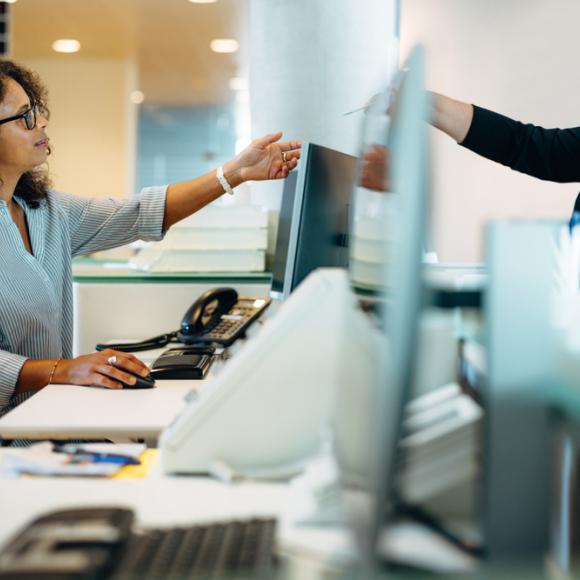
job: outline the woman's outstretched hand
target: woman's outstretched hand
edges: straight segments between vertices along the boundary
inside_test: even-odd
[[[281,131],[254,140],[251,144],[237,155],[234,159],[224,166],[225,172],[238,170],[242,181],[281,179],[287,177],[289,172],[296,167],[300,155],[301,141],[278,142],[282,136]]]

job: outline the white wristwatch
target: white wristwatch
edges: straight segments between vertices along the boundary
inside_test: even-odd
[[[224,175],[223,168],[223,166],[219,166],[216,172],[216,176],[218,180],[223,188],[225,193],[231,195],[235,194],[233,189],[227,180]]]

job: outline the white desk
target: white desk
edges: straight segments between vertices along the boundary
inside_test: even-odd
[[[296,498],[292,486],[282,483],[266,483],[246,482],[227,484],[209,478],[197,477],[174,477],[161,474],[157,464],[145,480],[78,479],[46,478],[11,480],[0,479],[0,511],[2,518],[0,529],[0,549],[16,533],[33,519],[50,511],[78,507],[119,506],[134,509],[137,526],[164,528],[174,526],[188,526],[201,523],[258,517],[274,517],[278,519],[277,541],[279,554],[293,556],[286,579],[323,578],[318,572],[329,567],[336,569],[353,551],[350,535],[344,527],[327,533],[320,530],[306,528],[301,531],[294,528],[287,517],[293,511]],[[0,457],[11,451],[0,449]]]
[[[8,540],[10,536],[32,519],[48,511],[83,506],[95,506],[112,505],[135,509],[138,525],[150,527],[165,527],[256,516],[268,516],[281,517],[287,508],[289,489],[288,485],[247,483],[230,485],[207,478],[170,478],[160,477],[141,480],[91,480],[48,478],[15,480],[0,480],[0,511],[2,518],[0,529],[0,545]]]
[[[0,437],[7,439],[38,439],[107,438],[119,441],[138,438],[156,439],[164,428],[170,423],[186,404],[185,396],[205,381],[157,381],[157,387],[152,389],[133,389],[115,390],[67,385],[52,385],[45,388],[0,419]]]
[[[326,580],[344,577],[344,572],[355,556],[356,550],[351,532],[344,526],[294,526],[290,516],[296,508],[296,496],[291,485],[279,483],[247,483],[225,484],[208,478],[192,477],[168,477],[154,472],[144,480],[109,480],[53,479],[47,478],[16,480],[0,480],[0,511],[2,518],[0,529],[0,549],[16,533],[34,518],[54,510],[80,507],[119,506],[135,510],[137,526],[163,528],[254,517],[276,517],[279,522],[277,533],[277,553],[287,557],[284,580]],[[421,553],[419,561],[428,562],[440,571],[474,572],[475,562],[423,528],[404,524],[400,530],[394,530],[387,544],[387,552],[412,562]]]

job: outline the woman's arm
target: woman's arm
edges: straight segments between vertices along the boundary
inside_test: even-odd
[[[156,241],[162,239],[166,230],[177,222],[187,217],[222,195],[224,190],[216,176],[217,172],[213,171],[198,178],[164,187],[145,188],[140,194],[126,199],[112,198],[86,198],[51,192],[51,198],[69,227],[72,256],[82,255],[117,247],[138,240]],[[296,165],[300,155],[300,141],[278,143],[282,133],[276,133],[254,141],[236,157],[224,165],[224,176],[232,187],[251,180],[278,179],[285,178]]]
[[[484,157],[502,164],[514,170],[540,179],[562,183],[580,181],[580,127],[561,129],[548,129],[531,124],[525,124],[494,112],[432,92],[433,108],[431,123],[454,139],[464,147]]]
[[[237,186],[244,182],[254,180],[280,179],[285,178],[292,169],[296,167],[300,154],[301,143],[297,141],[278,143],[283,133],[276,133],[255,140],[235,158],[224,165],[224,176],[232,188]],[[205,175],[189,181],[172,184],[167,188],[163,227],[165,231],[179,221],[187,217],[224,194],[224,190],[216,176],[217,172],[213,171]]]
[[[432,113],[431,124],[451,137],[458,143],[462,143],[466,137],[472,123],[474,110],[471,104],[449,98],[449,97],[436,93],[430,93],[432,101]]]
[[[148,375],[150,369],[132,354],[107,349],[87,355],[80,356],[73,359],[27,359],[22,366],[12,395],[16,395],[24,392],[40,390],[49,384],[66,384],[99,386],[114,389],[122,388],[122,383],[134,384],[136,379],[129,373],[134,373],[144,377]],[[114,365],[108,362],[113,355],[116,359]]]

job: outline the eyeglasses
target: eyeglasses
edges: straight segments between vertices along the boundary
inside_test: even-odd
[[[37,119],[37,115],[39,111],[38,105],[34,104],[28,109],[20,114],[3,119],[0,120],[0,125],[3,124],[20,119],[24,119],[25,126],[29,130],[35,129]]]

